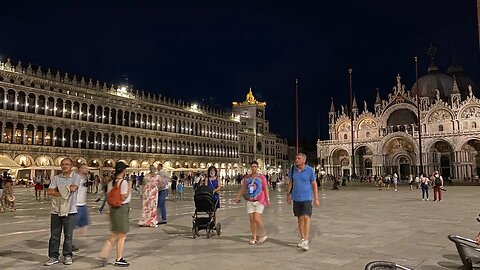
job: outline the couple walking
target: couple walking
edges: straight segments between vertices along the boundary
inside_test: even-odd
[[[158,224],[167,224],[166,208],[165,203],[168,192],[170,177],[168,173],[163,169],[163,165],[159,164],[156,169],[153,165],[150,168],[150,172],[145,176],[143,196],[142,216],[138,224],[141,226],[150,227],[158,227]],[[161,220],[159,223],[158,217],[160,211]]]
[[[318,192],[316,180],[313,168],[306,164],[306,155],[300,152],[296,157],[296,166],[292,167],[288,175],[289,179],[287,190],[287,204],[293,204],[293,212],[297,219],[301,239],[297,246],[305,251],[309,250],[309,243],[310,223],[312,212],[312,200],[315,207],[319,206]],[[258,162],[251,162],[250,173],[245,176],[242,185],[234,201],[240,203],[242,195],[246,200],[246,209],[250,219],[250,227],[252,235],[252,240],[248,243],[252,245],[266,241],[268,237],[265,231],[262,219],[262,215],[264,208],[270,206],[270,202],[268,186],[265,176],[258,172]]]

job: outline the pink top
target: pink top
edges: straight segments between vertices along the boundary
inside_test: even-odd
[[[251,201],[257,201],[263,205],[267,205],[266,195],[264,189],[264,188],[268,188],[268,184],[266,179],[264,175],[257,173],[252,179],[252,175],[249,175],[245,176],[242,185],[244,189],[245,193],[249,193],[254,199],[250,200]]]

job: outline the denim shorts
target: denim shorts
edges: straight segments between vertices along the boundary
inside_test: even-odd
[[[78,212],[76,216],[76,228],[81,228],[87,226],[89,223],[88,209],[86,205],[82,205],[84,206],[77,206],[77,210]]]

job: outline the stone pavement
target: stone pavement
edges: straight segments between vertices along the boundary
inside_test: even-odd
[[[296,219],[292,216],[291,206],[286,204],[284,191],[271,192],[272,206],[264,213],[264,222],[270,238],[263,245],[249,246],[250,234],[248,219],[243,204],[236,204],[231,200],[235,195],[237,187],[224,188],[221,195],[222,208],[217,212],[218,220],[222,225],[223,234],[208,239],[204,235],[194,240],[191,232],[193,205],[191,188],[186,187],[185,201],[168,200],[168,224],[155,228],[140,228],[136,225],[139,215],[140,200],[134,195],[131,213],[131,230],[127,237],[124,255],[131,264],[130,269],[331,269],[363,269],[366,263],[373,260],[390,260],[418,269],[459,269],[461,262],[453,243],[446,238],[450,234],[457,234],[472,238],[480,229],[475,219],[479,211],[479,187],[465,186],[448,187],[442,202],[420,201],[420,190],[408,191],[407,186],[401,186],[398,192],[377,189],[367,184],[357,183],[338,191],[326,190],[320,191],[321,207],[314,209],[310,250],[305,253],[295,247],[299,240]],[[33,189],[17,188],[17,212],[0,214],[0,269],[99,269],[97,260],[99,252],[109,232],[108,215],[101,215],[96,212],[99,205],[94,202],[96,195],[88,195],[92,223],[86,236],[74,238],[82,250],[74,254],[74,265],[66,266],[60,263],[50,267],[42,266],[47,259],[50,202],[35,202]],[[115,255],[113,250],[109,259],[112,264]],[[109,264],[106,269],[115,267]]]

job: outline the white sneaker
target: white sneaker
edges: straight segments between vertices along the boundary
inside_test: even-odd
[[[306,239],[303,243],[303,246],[302,244],[301,248],[303,251],[308,251],[309,249],[309,241],[307,240]]]
[[[302,239],[301,240],[297,245],[298,248],[302,248],[303,244],[304,246],[305,241],[306,240]]]
[[[68,256],[66,256],[64,262],[65,265],[70,265],[74,262],[73,261],[72,257]]]
[[[45,261],[44,266],[50,266],[59,262],[58,258],[50,258],[46,263]]]

